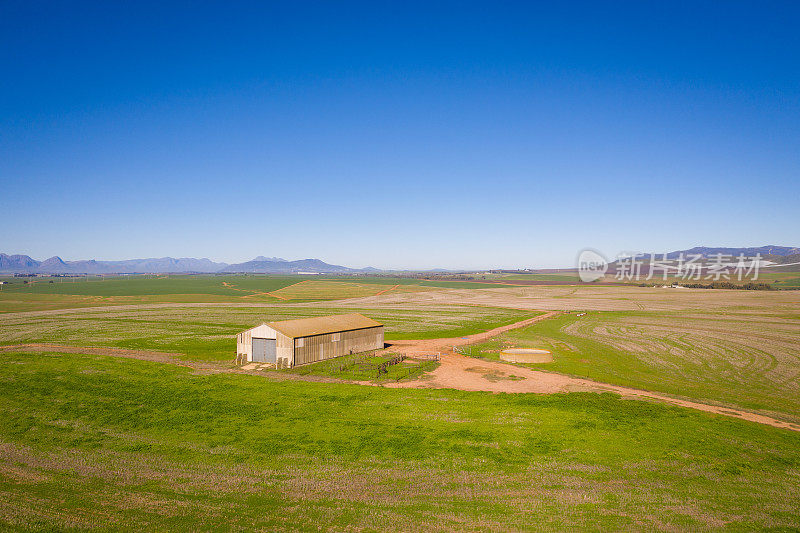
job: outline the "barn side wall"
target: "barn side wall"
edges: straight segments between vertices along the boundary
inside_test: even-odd
[[[280,366],[293,366],[293,355],[294,339],[279,332],[277,332],[276,351],[276,357]]]
[[[311,336],[294,339],[294,366],[315,362],[345,355],[384,348],[384,330],[383,326]]]
[[[247,361],[252,361],[252,337],[249,329],[248,330],[237,334],[237,357],[243,357]]]

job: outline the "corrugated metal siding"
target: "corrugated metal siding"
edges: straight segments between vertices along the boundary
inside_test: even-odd
[[[294,338],[315,336],[344,331],[357,330],[382,326],[382,324],[359,313],[351,313],[347,314],[334,315],[270,322],[269,326],[286,335]]]
[[[252,339],[252,360],[255,362],[276,363],[276,339],[269,339],[254,337]]]
[[[244,354],[247,361],[252,361],[252,337],[260,338],[275,339],[277,332],[272,328],[265,324],[260,325],[238,334],[237,337],[237,354]]]
[[[294,339],[286,336],[279,332],[277,332],[277,350],[276,348],[277,357],[282,366],[291,366],[293,362],[293,357]]]
[[[294,365],[306,364],[345,355],[383,348],[384,342],[383,326],[318,335],[294,339]],[[341,339],[337,341],[332,340],[337,336]]]

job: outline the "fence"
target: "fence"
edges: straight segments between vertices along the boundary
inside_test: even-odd
[[[395,365],[401,362],[406,359],[406,355],[399,355],[386,362],[379,364],[377,368],[377,377],[379,377],[383,374],[388,374],[388,367]]]
[[[439,359],[437,354],[436,358],[421,362],[417,365],[408,368],[405,375],[401,375],[396,378],[396,381],[399,381],[403,379],[409,379],[423,373],[436,367]]]

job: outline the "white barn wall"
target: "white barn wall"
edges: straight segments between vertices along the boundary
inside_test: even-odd
[[[237,335],[237,354],[244,355],[246,361],[251,362],[252,360],[252,337],[256,338],[277,339],[277,332],[266,324],[262,324],[260,325],[245,331]]]

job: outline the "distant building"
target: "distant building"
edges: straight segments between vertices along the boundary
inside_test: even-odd
[[[288,320],[265,323],[245,331],[237,335],[237,359],[249,362],[273,363],[278,367],[287,368],[356,353],[384,348],[384,328],[382,324],[361,314],[353,313],[310,318]]]

